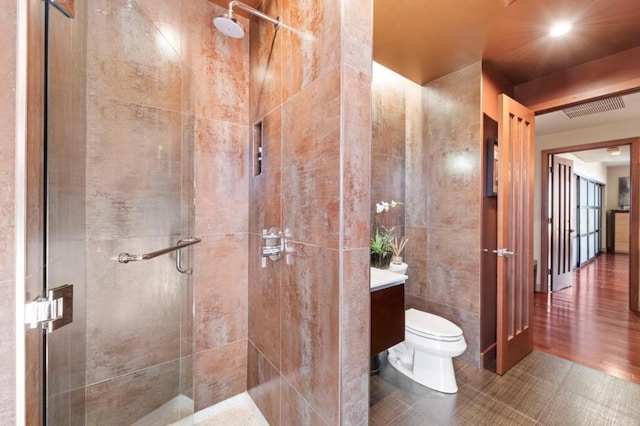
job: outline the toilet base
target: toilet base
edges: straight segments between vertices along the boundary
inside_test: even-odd
[[[404,342],[403,342],[389,349],[388,361],[396,370],[418,383],[431,389],[444,393],[457,393],[458,389],[453,365],[452,358],[448,357],[442,357],[416,350],[410,347]]]

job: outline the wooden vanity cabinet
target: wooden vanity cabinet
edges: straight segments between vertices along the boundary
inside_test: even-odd
[[[404,284],[400,284],[378,290],[374,290],[370,292],[371,304],[371,356],[379,353],[403,341],[404,340],[405,324]]]

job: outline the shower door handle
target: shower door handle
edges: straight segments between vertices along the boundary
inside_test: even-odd
[[[182,273],[191,273],[191,269],[183,269],[181,265],[181,249],[201,242],[201,238],[186,238],[184,239],[180,239],[176,245],[167,248],[144,254],[138,254],[120,253],[116,259],[119,263],[128,263],[134,261],[139,261],[148,260],[174,251],[178,251],[176,258],[176,268]]]
[[[189,239],[183,239],[179,240],[177,245],[181,247],[177,249],[176,258],[176,268],[180,273],[187,274],[192,274],[192,268],[186,269],[182,267],[182,249],[198,242],[192,242],[196,239],[187,238]]]

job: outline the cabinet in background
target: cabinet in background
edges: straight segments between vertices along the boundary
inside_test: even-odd
[[[607,212],[607,251],[618,253],[629,253],[630,214],[628,210],[611,210]]]

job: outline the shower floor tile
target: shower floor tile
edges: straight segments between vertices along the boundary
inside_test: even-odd
[[[245,392],[199,411],[192,416],[175,424],[175,426],[185,426],[189,425],[208,426],[229,426],[233,425],[244,426],[268,426],[268,423],[249,395]]]

